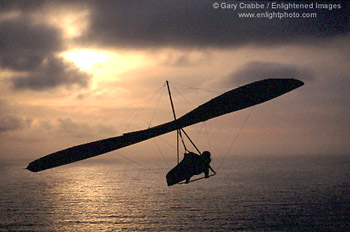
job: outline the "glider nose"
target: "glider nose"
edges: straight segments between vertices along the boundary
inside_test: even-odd
[[[274,79],[276,80],[275,84],[278,85],[274,87],[276,87],[283,92],[286,93],[293,90],[298,88],[304,85],[304,82],[301,81],[297,79],[291,78],[289,79]]]
[[[297,79],[293,79],[295,84],[296,88],[300,87],[304,85],[304,82],[301,81]]]
[[[31,164],[30,164],[25,168],[28,170],[32,172],[37,172],[38,170]]]

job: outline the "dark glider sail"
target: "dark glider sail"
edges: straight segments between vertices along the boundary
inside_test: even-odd
[[[229,113],[259,104],[277,97],[293,90],[305,84],[297,79],[265,79],[229,91],[203,104],[186,114],[176,120],[143,130],[124,134],[120,136],[105,139],[76,146],[50,154],[34,161],[28,165],[27,169],[31,171],[36,172],[71,163],[99,155],[137,143],[158,136],[201,122]]]

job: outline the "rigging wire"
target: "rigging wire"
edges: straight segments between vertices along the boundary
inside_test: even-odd
[[[207,142],[209,149],[210,151],[211,149],[211,145],[208,132],[207,126],[205,120],[203,123],[205,130]]]
[[[192,102],[191,102],[185,97],[184,96],[174,85],[172,85],[172,89],[174,89],[177,94],[183,99],[184,99],[185,102],[192,107],[196,104]],[[177,84],[179,86],[186,87],[188,89],[192,89],[204,91],[214,93],[219,93],[217,92],[208,90],[194,87],[187,85],[186,85],[171,81],[172,84]],[[194,143],[188,135],[187,133],[186,135],[188,139],[192,144],[195,149],[201,154],[201,153]],[[190,151],[186,148],[184,141],[184,140],[180,135],[184,148],[185,152],[186,152]],[[202,126],[199,133],[200,134],[202,130]],[[185,131],[182,132],[186,133]]]
[[[189,136],[182,127],[180,130],[185,134],[187,138],[191,143],[195,149],[196,149],[199,154],[201,154],[200,150],[198,148],[194,143]],[[186,151],[188,151],[187,148]]]
[[[235,137],[229,147],[221,161],[219,165],[216,169],[220,169],[232,148],[236,142],[253,111],[253,107],[247,117],[243,123]],[[145,168],[150,171],[154,173],[159,174],[152,169],[148,166],[144,164],[138,162],[134,160],[123,155],[120,155],[124,158],[135,163],[136,164]],[[165,84],[160,88],[159,88],[145,104],[142,109],[139,110],[137,114],[132,120],[133,121],[136,117],[150,102],[154,97],[162,88],[166,86],[166,84]],[[156,147],[161,155],[163,160],[166,162],[167,166],[169,165],[156,140],[154,138],[153,140],[154,142]],[[177,83],[175,82],[170,82],[182,86],[186,86],[184,87],[205,91],[215,93],[219,93],[219,92],[207,90]],[[192,143],[193,147],[201,154],[201,153],[194,143],[185,131],[181,128],[182,129],[178,129],[183,132],[186,136],[188,140]],[[156,109],[157,110],[163,91],[158,99],[157,104],[152,115],[149,125],[150,127],[154,117]],[[203,123],[208,143],[209,149],[210,150],[211,150],[210,139],[209,141],[208,130],[204,121]],[[193,104],[184,97],[177,89],[178,88],[173,87],[173,88],[187,103],[192,104]],[[180,135],[184,148],[185,152],[189,151],[186,146],[184,140],[185,139],[181,136]],[[201,177],[197,180],[202,179]]]
[[[155,107],[149,123],[149,127],[153,126],[152,125],[153,120],[159,105],[160,101],[161,97],[162,98],[164,91],[162,91],[161,94],[160,94]],[[159,153],[161,154],[162,158],[164,161],[167,167],[169,166],[168,163],[168,162],[161,150],[157,142],[157,139],[155,138],[151,139],[153,140],[156,147]],[[165,83],[162,87],[163,88],[165,87]]]
[[[163,140],[162,136],[157,137],[158,140],[160,140],[168,146],[174,149],[176,149],[176,146],[170,143],[164,139]]]
[[[161,155],[163,160],[165,161],[167,168],[169,166],[168,162],[160,148],[158,144],[156,139],[153,139],[153,140],[155,144],[157,149]]]
[[[179,90],[174,86],[172,86],[172,87],[179,96],[182,97],[183,100],[188,104],[192,106],[194,105],[194,103],[189,101],[189,100],[184,97],[183,94],[181,94]]]
[[[125,124],[125,125],[122,131],[126,131],[126,130],[131,123],[137,118],[146,107],[158,93],[160,91],[165,87],[165,85],[164,83],[161,87],[156,90],[150,98],[145,100],[143,106],[134,111],[134,112],[136,111],[135,115],[126,123],[122,123],[121,125]]]
[[[172,83],[172,89],[174,89],[177,94],[183,99],[192,107],[196,104],[192,102],[187,99],[178,89],[174,84],[178,86],[185,87],[186,89],[190,89],[203,91],[211,93],[219,94],[223,92],[220,92],[216,91],[200,88],[191,86],[179,83],[173,81],[169,82]],[[204,126],[208,144],[209,150],[211,150],[211,145],[209,141],[208,131],[206,125],[204,121],[200,129],[199,134],[203,133],[202,132],[203,126]],[[196,147],[197,151],[199,150]],[[187,150],[186,148],[185,151]]]
[[[143,167],[147,170],[152,172],[156,174],[160,174],[156,172],[148,166],[139,162],[138,162],[135,160],[125,156],[126,155],[119,154],[119,156],[123,157],[123,158],[132,162],[142,167]]]
[[[225,153],[218,167],[217,166],[217,170],[220,169],[225,160],[229,154],[229,153],[233,147],[241,133],[246,124],[252,113],[254,108],[252,108],[249,113],[247,117],[243,123],[235,137],[231,143],[229,147]],[[186,88],[199,90],[208,92],[212,93],[221,94],[222,92],[215,91],[191,86],[179,83],[172,81],[171,83],[176,85],[185,87]],[[208,131],[205,122],[202,123],[205,125],[205,130],[209,148],[209,150],[211,150],[211,146],[208,134]],[[188,103],[193,104],[185,98],[177,89],[176,87],[173,87],[178,94]]]
[[[171,83],[181,86],[191,89],[193,89],[209,92],[219,94],[223,93],[221,92],[216,91],[200,88],[191,86],[179,83],[172,81],[171,82]]]
[[[206,121],[204,121],[199,124],[201,125],[199,130],[200,131],[198,131],[196,136],[194,140],[195,141],[197,141],[201,139],[199,138],[205,136],[206,138],[206,148],[203,150],[209,150],[210,152],[211,148],[211,144],[209,139],[209,135],[206,123]]]
[[[247,117],[243,123],[235,137],[229,147],[221,161],[218,167],[217,166],[217,170],[220,169],[221,166],[228,155],[233,146],[237,140],[243,129],[251,115],[253,111],[254,107],[252,107]]]
[[[145,108],[153,100],[155,96],[160,95],[158,98],[158,100],[156,106],[153,111],[153,113],[150,120],[148,125],[151,126],[153,120],[156,112],[159,105],[159,103],[164,91],[163,91],[159,94],[159,93],[165,86],[165,84],[164,84],[154,92],[149,98],[145,100],[141,108],[137,109],[135,114],[127,123],[123,123],[120,125],[125,124],[125,127],[123,131],[125,131],[129,124],[133,122],[141,113]],[[137,160],[132,159],[121,154],[118,155],[122,157],[124,157],[123,158],[136,164],[146,169],[147,170],[153,172],[151,173],[160,174],[156,172],[152,169],[152,168],[147,165],[144,164],[136,161]],[[160,149],[156,141],[154,139],[155,144],[163,159],[166,163],[168,167],[168,163]]]
[[[154,117],[158,108],[160,101],[161,98],[164,92],[163,90],[160,94],[157,102],[152,115],[149,123],[149,127],[153,126],[152,125],[153,119],[154,121]],[[164,85],[161,87],[163,88],[166,86]]]

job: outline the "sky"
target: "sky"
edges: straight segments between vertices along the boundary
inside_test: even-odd
[[[34,159],[71,146],[104,138],[117,136],[123,133],[145,128],[172,120],[172,113],[164,81],[169,80],[173,95],[176,112],[180,116],[199,105],[224,92],[251,82],[267,78],[296,78],[306,83],[303,87],[266,103],[193,126],[186,130],[202,150],[209,150],[217,156],[232,155],[294,155],[347,154],[350,150],[350,77],[349,4],[344,1],[321,3],[287,1],[308,9],[299,9],[294,5],[283,6],[277,1],[260,1],[260,10],[253,2],[229,1],[231,8],[238,4],[236,10],[228,8],[224,1],[171,1],[167,0],[123,1],[114,0],[84,1],[31,1],[1,0],[0,8],[0,159]],[[176,159],[176,133],[172,133],[104,155],[112,159],[121,156],[138,157],[161,157],[170,162]],[[280,13],[281,18],[240,18],[240,13]],[[279,5],[283,9],[272,9],[272,4]],[[306,16],[297,18],[291,15],[296,14]]]

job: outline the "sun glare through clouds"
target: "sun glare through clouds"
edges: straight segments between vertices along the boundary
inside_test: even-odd
[[[115,74],[122,73],[126,72],[130,70],[136,69],[142,66],[149,64],[150,62],[144,55],[131,53],[125,54],[119,54],[119,53],[100,50],[90,49],[74,49],[63,53],[62,56],[67,60],[72,62],[84,71],[89,72],[96,74],[98,68],[100,74],[104,73],[104,74],[108,73]]]
[[[81,49],[75,49],[64,53],[63,56],[66,59],[74,63],[81,69],[85,71],[89,72],[93,71],[94,67],[99,64],[106,62],[109,59],[108,54],[97,50]]]

